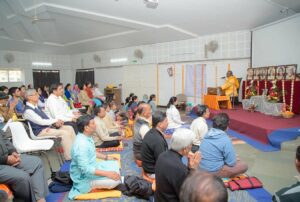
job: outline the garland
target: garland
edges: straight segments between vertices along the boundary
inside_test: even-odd
[[[258,91],[257,89],[257,95],[259,95],[259,80],[257,80],[257,87]]]
[[[290,112],[292,112],[293,104],[294,90],[294,85],[295,79],[293,79],[291,83],[291,90],[290,105]]]
[[[282,80],[282,90],[283,102],[285,106],[286,102],[285,95],[286,95],[285,90],[285,80]]]
[[[265,80],[264,85],[265,85],[265,89],[267,89],[267,80]]]
[[[246,78],[245,84],[244,95],[244,99],[246,99],[247,95],[246,96],[247,88],[247,84],[248,80]]]

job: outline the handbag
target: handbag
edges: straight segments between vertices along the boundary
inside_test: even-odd
[[[258,178],[254,177],[246,177],[246,178],[235,180],[230,181],[228,182],[228,186],[231,190],[232,191],[239,190],[250,189],[259,188],[263,187],[262,183]]]

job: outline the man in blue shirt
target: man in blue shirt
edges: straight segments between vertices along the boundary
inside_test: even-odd
[[[225,132],[228,128],[229,122],[229,116],[225,113],[220,113],[213,118],[213,128],[210,129],[205,136],[200,146],[200,151],[202,155],[202,160],[200,166],[203,170],[214,174],[220,177],[233,177],[237,175],[241,174],[247,171],[248,167],[246,163],[240,161],[237,157],[232,144],[231,140]]]
[[[96,153],[94,142],[92,136],[96,129],[95,121],[90,115],[86,115],[78,118],[77,123],[79,133],[77,135],[71,151],[72,160],[70,168],[70,175],[73,182],[72,188],[69,194],[69,199],[76,199],[76,196],[90,192],[93,189],[112,189],[121,183],[120,178],[119,164],[115,159],[104,154]],[[106,161],[99,161],[97,159],[103,159]]]

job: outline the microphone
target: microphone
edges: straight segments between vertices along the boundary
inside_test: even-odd
[[[221,79],[225,79],[227,77],[223,76],[225,77],[221,77]]]

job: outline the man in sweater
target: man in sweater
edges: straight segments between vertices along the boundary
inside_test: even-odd
[[[150,120],[152,113],[151,108],[152,107],[148,104],[143,103],[138,106],[137,111],[138,118],[136,120],[134,124],[134,131],[133,146],[133,150],[135,159],[140,160],[141,160],[141,151],[142,141],[145,135],[150,129]]]
[[[148,131],[145,136],[142,142],[141,152],[142,162],[142,166],[145,172],[149,177],[154,178],[155,178],[155,165],[158,158],[160,154],[168,149],[168,145],[163,135],[164,131],[167,129],[168,125],[168,120],[165,113],[164,113],[160,111],[156,111],[152,116],[152,126],[153,128]]]
[[[121,139],[122,141],[122,138],[118,132],[115,132],[110,134],[103,120],[101,120],[105,117],[106,113],[105,108],[101,106],[99,107],[95,107],[94,112],[95,118],[94,118],[96,126],[96,130],[93,134],[92,136],[95,143],[96,147],[101,148],[114,147],[119,146],[120,142]]]
[[[45,198],[47,194],[48,190],[47,181],[45,178],[44,165],[40,158],[33,156],[18,153],[12,144],[8,139],[3,136],[2,130],[0,130],[0,183],[3,183],[9,186],[12,190],[15,198],[21,199],[25,201],[40,202],[46,202]]]
[[[198,170],[199,164],[201,157],[199,151],[195,153],[191,153],[192,144],[194,137],[193,132],[188,129],[180,128],[176,129],[172,136],[170,144],[170,150],[164,152],[160,154],[156,163],[155,168],[156,189],[155,194],[155,201],[164,202],[179,202],[179,195],[181,187],[184,181],[191,172]],[[188,160],[187,167],[182,161],[182,157],[185,156],[189,159]]]
[[[60,137],[62,146],[64,150],[64,156],[66,160],[71,160],[71,147],[75,139],[75,132],[71,126],[66,126],[62,120],[58,119],[52,119],[47,116],[37,105],[39,98],[39,96],[35,89],[30,89],[26,91],[26,96],[27,102],[25,108],[24,114],[23,115],[26,120],[28,120],[31,125],[34,135],[39,136],[47,136]]]

